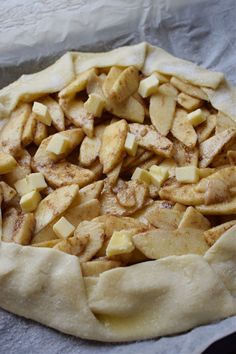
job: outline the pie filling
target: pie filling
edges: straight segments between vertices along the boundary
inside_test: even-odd
[[[113,66],[105,69],[92,68],[78,75],[74,81],[55,94],[41,97],[31,102],[21,102],[12,113],[0,133],[0,196],[2,213],[0,230],[2,241],[37,247],[48,247],[79,257],[84,276],[95,276],[109,269],[173,255],[196,254],[203,255],[225,231],[236,223],[236,124],[227,116],[213,108],[204,90],[185,81],[155,72],[146,78],[134,65],[125,68]]]

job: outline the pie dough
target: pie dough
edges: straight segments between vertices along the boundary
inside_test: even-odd
[[[154,261],[149,261],[126,267],[120,267],[106,271],[98,277],[89,277],[83,278],[78,257],[49,248],[39,248],[0,241],[0,307],[15,314],[34,320],[63,332],[83,338],[111,342],[138,340],[179,333],[200,325],[219,320],[236,314],[236,225],[226,231],[207,252],[204,256],[193,255],[171,256]],[[174,57],[163,50],[144,43],[133,46],[120,48],[107,53],[67,53],[50,67],[36,74],[24,75],[18,80],[0,91],[0,111],[2,115],[13,110],[21,99],[25,101],[38,98],[43,94],[57,92],[70,83],[76,74],[93,67],[120,66],[135,65],[147,75],[156,70],[163,74],[172,75],[185,79],[194,84],[205,86],[204,90],[213,106],[236,121],[236,91],[225,80],[223,74],[209,71],[189,62]]]

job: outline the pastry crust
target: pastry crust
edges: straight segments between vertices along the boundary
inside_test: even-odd
[[[194,255],[172,256],[153,261],[149,261],[127,267],[108,270],[96,277],[82,277],[79,258],[53,249],[25,246],[0,241],[0,307],[6,310],[41,323],[66,333],[88,339],[114,342],[144,339],[177,333],[236,314],[235,296],[236,292],[236,227],[232,226],[203,256]],[[226,81],[222,73],[214,73],[199,67],[195,64],[174,57],[162,50],[145,43],[133,46],[120,48],[107,53],[67,53],[50,67],[36,74],[22,76],[20,79],[0,91],[0,109],[4,112],[11,112],[21,100],[31,100],[62,89],[74,79],[75,75],[95,66],[102,67],[135,65],[146,74],[150,74],[156,70],[163,74],[174,75],[194,84],[200,84],[213,106],[236,121],[235,101],[236,91]],[[50,80],[44,79],[50,76]]]

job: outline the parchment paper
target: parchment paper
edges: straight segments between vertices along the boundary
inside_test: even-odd
[[[235,18],[236,4],[235,0],[155,0],[116,0],[112,1],[104,0],[34,0],[0,0],[0,83],[1,87],[18,78],[21,74],[34,72],[50,64],[63,52],[67,50],[102,51],[124,45],[137,43],[144,40],[161,47],[179,57],[193,61],[207,68],[224,72],[229,80],[236,86],[235,56],[236,52],[236,23]],[[236,316],[217,323],[196,328],[185,334],[153,340],[118,345],[90,342],[68,336],[0,310],[0,353],[17,354],[29,353],[40,354],[72,353],[119,354],[125,353],[192,354],[199,354],[213,342],[235,331],[236,325]]]

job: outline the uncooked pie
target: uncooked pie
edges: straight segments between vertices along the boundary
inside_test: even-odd
[[[51,66],[36,74],[25,75],[0,91],[0,115],[3,119],[0,134],[0,200],[1,204],[0,243],[0,306],[9,311],[37,321],[66,333],[90,339],[105,341],[125,341],[150,338],[179,332],[236,314],[236,93],[221,73],[208,71],[192,63],[173,57],[160,48],[143,43],[133,46],[119,48],[107,53],[67,53]]]

